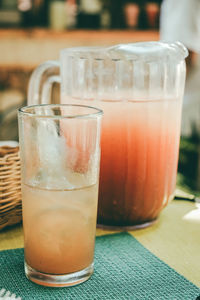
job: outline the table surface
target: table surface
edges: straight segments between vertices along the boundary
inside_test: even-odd
[[[176,201],[174,200],[163,210],[157,223],[150,227],[143,229],[133,231],[129,231],[141,244],[158,257],[197,286],[200,287],[200,213],[200,209],[197,208],[194,203],[183,201]],[[11,249],[23,247],[23,233],[22,226],[20,225],[14,227],[8,228],[0,232],[0,250]],[[97,236],[105,234],[113,233],[113,231],[107,231],[98,228],[96,234]]]

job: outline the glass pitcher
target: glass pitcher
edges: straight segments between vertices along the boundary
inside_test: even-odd
[[[42,64],[34,71],[30,81],[28,99],[29,104],[49,103],[52,83],[56,81],[61,83],[61,103],[75,103],[95,106],[105,111],[102,125],[100,178],[98,212],[98,224],[105,227],[113,227],[134,228],[147,226],[156,221],[161,211],[173,197],[175,189],[179,148],[182,101],[184,90],[186,67],[185,69],[186,48],[178,42],[169,44],[162,42],[146,42],[122,45],[118,45],[106,48],[94,47],[68,48],[61,51],[59,62],[51,61]],[[56,73],[60,69],[60,76]]]

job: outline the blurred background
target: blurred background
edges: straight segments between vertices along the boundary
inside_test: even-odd
[[[187,75],[186,94],[184,102],[183,123],[180,151],[179,168],[179,182],[189,189],[200,191],[200,84],[195,84],[196,77],[200,78],[200,66],[198,53],[200,48],[195,41],[199,39],[200,45],[200,4],[196,4],[199,0],[111,0],[0,0],[0,140],[18,140],[17,115],[17,108],[26,104],[28,82],[32,71],[39,64],[45,61],[58,59],[60,50],[67,47],[92,45],[105,46],[122,43],[129,43],[162,39],[171,41],[180,40],[190,49],[190,55],[187,63],[188,71]],[[186,36],[182,33],[186,28]],[[188,25],[193,22],[193,27]],[[189,40],[192,35],[194,40]],[[184,14],[188,15],[184,20]]]
[[[104,28],[117,29],[127,28],[132,29],[159,29],[159,13],[161,0],[79,0],[0,0],[0,24],[2,28],[23,28],[38,27],[58,29],[100,29]]]
[[[16,108],[26,103],[28,81],[31,73],[37,65],[47,60],[58,59],[60,49],[76,46],[87,45],[110,45],[120,43],[124,43],[147,40],[158,40],[160,1],[156,0],[152,2],[145,0],[34,0],[0,0],[0,127],[0,140],[11,139],[17,139],[16,112]]]

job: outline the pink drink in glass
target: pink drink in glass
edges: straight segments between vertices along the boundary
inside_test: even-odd
[[[42,189],[32,186],[22,185],[23,205],[23,219],[25,246],[25,254],[26,262],[34,269],[47,274],[67,274],[79,271],[89,266],[93,262],[95,234],[98,187],[96,183],[95,185],[78,189],[66,190],[55,190]]]

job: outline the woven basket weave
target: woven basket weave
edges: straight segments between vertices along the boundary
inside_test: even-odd
[[[0,230],[5,227],[19,223],[22,219],[21,191],[21,175],[19,153],[19,148],[17,147],[13,148],[5,146],[0,147]]]

